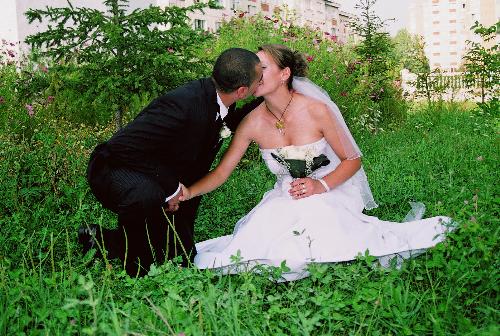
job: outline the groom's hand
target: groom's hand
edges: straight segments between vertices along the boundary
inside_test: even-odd
[[[165,211],[170,212],[174,212],[178,210],[179,209],[180,197],[182,197],[183,193],[183,189],[181,188],[177,194],[169,200],[168,200],[166,205],[165,207]]]
[[[190,190],[185,186],[181,183],[181,186],[182,194],[179,198],[180,203],[181,202],[186,201],[192,198],[192,196]]]

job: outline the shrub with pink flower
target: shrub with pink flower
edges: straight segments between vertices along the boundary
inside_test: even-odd
[[[29,116],[33,116],[34,114],[34,109],[33,105],[29,104],[26,104],[25,107]]]

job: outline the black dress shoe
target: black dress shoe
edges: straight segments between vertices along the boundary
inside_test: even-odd
[[[94,224],[90,224],[90,225],[80,227],[78,230],[78,241],[83,247],[83,254],[85,254],[90,250],[94,248],[98,249],[97,242],[98,225]]]

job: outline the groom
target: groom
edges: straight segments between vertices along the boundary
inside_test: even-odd
[[[194,257],[195,251],[193,236],[195,215],[201,199],[197,198],[184,202],[179,208],[179,198],[182,194],[180,183],[190,185],[202,177],[208,172],[221,144],[219,133],[224,122],[233,131],[243,117],[261,102],[257,100],[239,109],[235,109],[235,102],[252,95],[263,75],[259,59],[253,52],[243,49],[233,48],[225,51],[216,60],[211,77],[190,82],[154,100],[131,122],[107,141],[97,146],[90,157],[87,174],[91,190],[101,204],[118,215],[118,228],[113,230],[101,228],[94,225],[79,230],[79,241],[83,244],[84,252],[102,243],[110,258],[118,257],[124,261],[127,273],[132,276],[147,274],[150,265],[155,262],[160,264],[166,259],[180,257],[184,266]]]

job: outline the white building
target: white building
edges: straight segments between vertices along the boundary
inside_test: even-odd
[[[346,41],[352,34],[348,23],[355,20],[355,16],[341,10],[341,3],[329,0],[217,0],[222,9],[205,9],[204,13],[198,12],[190,14],[194,27],[211,31],[217,31],[222,22],[238,15],[252,15],[259,14],[270,17],[279,16],[285,19],[293,18],[296,24],[304,25],[327,32],[335,36],[342,42]],[[67,0],[2,0],[2,8],[0,15],[0,40],[11,42],[24,41],[27,36],[40,31],[46,28],[46,22],[29,24],[24,14],[29,8],[39,9],[44,8],[48,5],[52,7],[67,7]],[[161,7],[170,6],[186,7],[200,0],[129,0],[129,9],[145,8],[151,5],[156,5]],[[105,7],[102,0],[70,0],[75,7],[88,7],[103,10]],[[17,44],[13,51],[20,52]],[[26,47],[21,43],[21,50]]]
[[[470,28],[476,20],[486,26],[490,26],[499,21],[500,15],[500,0],[412,0],[410,7],[410,18],[409,31],[413,34],[419,35],[423,37],[426,44],[425,49],[425,53],[429,60],[432,71],[438,68],[443,71],[455,71],[459,69],[462,64],[462,58],[467,47],[466,40],[477,40]]]

